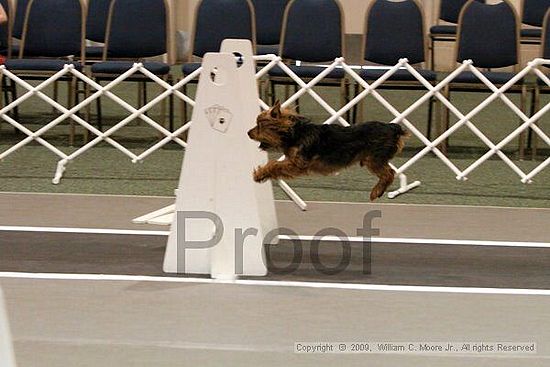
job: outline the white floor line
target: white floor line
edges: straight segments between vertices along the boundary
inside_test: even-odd
[[[441,207],[464,208],[472,208],[481,209],[485,208],[494,209],[508,209],[529,210],[533,209],[550,211],[550,208],[546,207],[510,207],[502,206],[480,205],[441,204],[427,204],[385,203],[387,202],[372,204],[368,202],[352,202],[334,201],[312,200],[308,200],[307,203],[324,204],[338,204],[357,205],[389,207],[394,206],[421,207]],[[125,194],[100,194],[66,193],[51,193],[29,192],[19,192],[8,191],[0,193],[0,198],[2,194],[13,195],[25,195],[29,196],[33,195],[48,196],[71,196],[94,197],[120,197],[125,198],[170,199],[176,200],[174,196],[135,195]],[[290,200],[275,199],[276,202],[285,203],[292,203],[292,201]]]
[[[472,240],[442,239],[416,238],[402,238],[372,237],[371,242],[378,244],[406,244],[429,245],[449,245],[472,246],[522,247],[541,248],[550,248],[550,243],[546,242],[526,242],[504,241]],[[91,234],[124,235],[163,236],[168,236],[169,231],[114,229],[90,228],[41,227],[23,226],[0,226],[0,231],[31,232],[56,233]],[[340,242],[344,239],[350,242],[357,243],[365,243],[370,241],[364,237],[352,236],[342,238],[335,236],[323,236],[325,237],[302,235],[294,236],[282,235],[278,239],[287,240],[300,240],[307,241],[320,240],[328,242]]]
[[[286,235],[280,235],[278,239],[287,240],[298,240],[309,241],[320,240],[330,242],[341,242],[346,240],[350,242],[357,242],[361,243],[370,242],[378,244],[385,243],[411,244],[434,245],[449,245],[472,246],[488,246],[511,247],[527,247],[550,248],[550,243],[544,242],[528,242],[506,241],[472,240],[442,239],[412,238],[397,238],[373,237],[370,239],[362,237],[351,236],[347,237],[327,236],[322,237],[318,236],[308,236],[300,235],[296,236]]]
[[[444,293],[508,295],[550,296],[550,289],[530,289],[496,288],[452,287],[427,286],[385,285],[346,283],[334,283],[290,281],[250,280],[239,279],[235,280],[221,280],[206,278],[194,278],[124,275],[84,274],[50,273],[0,272],[0,279],[22,279],[47,280],[92,281],[150,282],[167,283],[186,283],[228,285],[284,287],[348,290],[370,291],[405,292]]]
[[[39,192],[25,192],[9,191],[5,191],[0,193],[0,197],[5,194],[8,195],[15,195],[30,196],[34,195],[39,196],[69,196],[94,197],[116,197],[129,198],[166,199],[171,199],[175,200],[175,196],[166,196],[144,195],[118,194],[104,194],[82,193],[61,193]]]
[[[55,233],[91,234],[127,235],[161,236],[168,236],[169,231],[139,230],[117,229],[87,228],[54,227],[45,227],[23,226],[0,226],[0,232],[4,231],[23,232],[32,232]]]

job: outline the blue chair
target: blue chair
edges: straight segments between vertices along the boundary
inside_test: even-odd
[[[12,5],[10,0],[0,0],[0,4],[4,10],[8,18],[8,21],[0,25],[0,54],[7,55],[11,45],[11,25],[13,21],[12,19],[13,15],[13,10]]]
[[[10,47],[5,54],[8,58],[19,55],[20,47],[19,43],[14,43],[13,40],[14,38],[20,42],[22,38],[24,24],[25,18],[27,11],[28,6],[31,0],[16,0],[14,8],[12,2],[12,8],[9,15],[11,15],[12,19],[10,22]]]
[[[344,20],[341,5],[337,0],[291,0],[286,8],[283,23],[283,29],[279,54],[291,70],[299,77],[306,81],[313,79],[325,69],[319,63],[331,63],[335,59],[344,55]],[[334,86],[340,88],[341,102],[342,106],[349,98],[348,84],[343,69],[337,68],[330,72],[317,86]],[[275,90],[275,85],[293,85],[297,91],[297,86],[280,67],[274,67],[268,73],[271,89],[272,105],[276,99]]]
[[[147,61],[146,58],[164,55],[169,51],[168,41],[170,10],[166,0],[149,0],[145,1],[125,0],[112,0],[106,33],[102,61],[93,64],[91,68],[92,75],[97,82],[112,80],[130,69],[135,62],[141,62],[146,69],[156,75],[171,82],[170,64],[164,62],[154,61]],[[143,104],[147,99],[145,83],[153,81],[144,75],[135,74],[126,81],[142,82]],[[98,128],[102,129],[101,101],[97,98]],[[172,124],[172,101],[170,97],[170,124]]]
[[[546,11],[550,8],[550,0],[522,0],[521,10],[522,12],[522,24],[533,26],[530,28],[521,28],[521,43],[528,44],[539,44],[541,40],[541,29]]]
[[[550,10],[549,8],[543,18],[543,22],[541,34],[541,43],[540,54],[543,59],[550,59]],[[531,111],[530,115],[532,116],[540,109],[540,98],[541,94],[550,94],[550,87],[539,78],[537,78],[537,82],[533,91],[532,96]],[[531,149],[532,158],[537,157],[537,141],[538,143],[537,135],[533,134],[531,129],[529,129],[527,147]],[[543,65],[547,68],[550,67],[550,65]]]
[[[435,42],[454,42],[456,39],[457,25],[459,16],[462,8],[468,0],[440,0],[439,13],[437,24],[431,27],[429,34],[430,35],[431,63],[430,67],[434,70],[436,70],[435,65]],[[441,25],[441,21],[446,22]],[[477,0],[481,2],[485,0]]]
[[[8,16],[8,22],[1,32],[2,42],[0,50],[0,54],[8,57],[9,59],[13,55],[19,55],[19,44],[14,43],[13,39],[20,41],[22,36],[25,16],[27,7],[30,0],[2,0],[0,1]]]
[[[22,34],[22,30],[27,7],[29,0],[21,0],[16,2],[12,0],[1,0],[2,5],[8,16],[8,22],[2,27],[1,36],[2,37],[0,51],[0,55],[10,58],[14,55],[19,55],[19,44],[14,44],[13,40],[16,39],[20,41]],[[15,83],[2,78],[2,87],[4,91],[4,97],[6,104],[10,103],[9,94],[12,94],[12,100],[17,99],[17,92]],[[18,112],[19,108],[15,107],[12,111],[13,118],[18,119]]]
[[[519,18],[513,6],[509,0],[505,0],[495,4],[485,4],[473,0],[469,0],[462,10],[459,21],[458,36],[455,51],[456,61],[460,63],[465,60],[472,60],[477,68],[488,69],[482,72],[484,76],[498,87],[510,81],[519,70],[520,28]],[[450,100],[451,92],[480,92],[487,93],[488,87],[484,84],[471,72],[467,71],[456,76],[443,92]],[[508,89],[508,93],[521,93],[521,110],[525,110],[527,91],[527,87],[524,80],[520,80],[512,88]],[[523,144],[524,136],[522,133],[519,144],[519,157],[523,158],[524,149]],[[513,72],[494,71],[490,69],[511,67]],[[445,110],[446,127],[449,127],[449,112]]]
[[[0,55],[6,56],[10,52],[11,46],[11,28],[13,21],[13,17],[14,11],[11,0],[0,0],[0,4],[3,8],[9,20],[5,23],[0,25]],[[8,86],[7,82],[4,77],[2,80],[2,88],[4,92],[4,98],[5,104],[10,103],[9,96],[9,91],[14,92],[12,85]]]
[[[28,4],[21,39],[21,43],[18,57],[8,59],[5,64],[6,68],[13,73],[24,79],[39,80],[47,78],[59,71],[67,64],[72,64],[77,70],[81,70],[85,60],[84,47],[86,6],[83,0],[30,0]],[[69,107],[76,101],[77,78],[71,76],[62,79],[69,82],[68,95]],[[74,124],[71,118],[70,123],[71,127],[69,140],[72,145],[74,138]]]
[[[282,28],[282,24],[284,12],[289,0],[253,0],[255,14],[256,34],[257,40],[256,53],[260,55],[269,54],[277,54],[279,50],[280,37]]]
[[[396,65],[401,58],[407,58],[410,64],[422,65],[427,62],[427,54],[423,11],[417,0],[406,0],[398,2],[387,0],[375,0],[370,5],[366,14],[362,56],[365,61],[390,67]],[[405,90],[427,90],[408,70],[399,70],[378,88],[382,89]],[[388,70],[384,69],[368,69],[359,69],[359,75],[368,82],[372,83],[383,75]],[[437,75],[434,71],[423,68],[417,68],[418,73],[432,84],[436,83]],[[427,134],[429,139],[431,135],[432,107],[435,99],[431,99],[429,104]],[[356,85],[356,95],[358,90]]]
[[[227,38],[244,39],[251,40],[255,51],[256,43],[254,8],[250,0],[202,0],[197,6],[194,21],[194,27],[191,38],[192,42],[191,49],[188,62],[184,63],[182,67],[182,71],[184,75],[190,74],[201,66],[201,62],[193,62],[195,58],[201,58],[208,52],[219,52],[222,41]]]
[[[88,0],[88,11],[86,27],[86,36],[87,40],[97,43],[105,43],[105,36],[110,8],[112,0]],[[86,46],[86,58],[89,63],[92,60],[98,61],[102,59],[103,55],[104,47],[99,45]]]
[[[223,40],[228,38],[237,39],[246,39],[251,40],[254,52],[256,47],[256,33],[255,24],[254,7],[251,0],[201,0],[198,4],[195,11],[193,31],[191,37],[191,48],[188,59],[182,66],[182,73],[184,77],[196,71],[201,65],[200,59],[208,52],[219,52]],[[187,104],[183,102],[181,103],[183,120],[187,120]],[[183,85],[183,93],[187,94],[187,85]],[[199,82],[196,78],[193,83]]]

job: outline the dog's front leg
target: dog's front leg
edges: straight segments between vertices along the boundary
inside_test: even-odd
[[[253,173],[253,177],[254,181],[259,182],[263,182],[269,179],[293,178],[305,172],[297,166],[290,159],[286,159],[282,161],[271,160],[266,164],[264,166],[260,166],[255,169]]]

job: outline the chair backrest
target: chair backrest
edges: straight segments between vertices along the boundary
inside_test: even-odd
[[[284,17],[280,49],[279,53],[283,58],[308,62],[323,62],[332,61],[336,58],[344,55],[343,33],[344,17],[340,3],[336,0],[292,0],[287,6]]]
[[[4,50],[8,49],[9,45],[10,34],[10,30],[12,19],[12,13],[13,13],[11,4],[11,0],[0,0],[0,4],[3,8],[8,18],[8,21],[0,25],[0,50]]]
[[[251,0],[202,0],[196,8],[194,29],[192,37],[192,50],[191,54],[198,57],[203,57],[206,52],[219,52],[220,47],[223,40],[229,38],[247,39],[251,41],[255,50],[256,42],[254,9]]]
[[[542,26],[544,20],[544,16],[546,12],[550,7],[550,0],[522,0],[522,23],[533,26],[540,27]]]
[[[21,40],[23,31],[24,23],[28,5],[31,0],[16,0],[16,5],[14,11],[14,15],[13,13],[14,19],[12,25],[12,37],[19,39]]]
[[[103,59],[112,58],[123,58],[134,59],[162,55],[168,52],[168,43],[167,39],[169,22],[169,10],[166,0],[148,0],[144,1],[126,0],[112,0],[107,26],[106,37]]]
[[[257,44],[266,45],[272,45],[279,44],[282,27],[282,24],[284,12],[289,0],[252,0],[254,7],[255,16],[256,36]]]
[[[459,20],[458,35],[456,46],[456,61],[461,62],[468,59],[473,60],[475,66],[483,68],[497,68],[511,66],[517,66],[519,59],[519,20],[513,5],[507,0],[503,0],[499,3],[493,4],[484,4],[473,0],[469,0],[462,10]]]
[[[439,19],[450,23],[454,23],[454,24],[458,23],[458,19],[463,6],[467,3],[468,0],[440,0],[439,15]],[[484,2],[484,0],[476,0],[480,2]]]
[[[541,42],[541,50],[540,54],[542,58],[546,59],[550,59],[550,9],[548,9],[548,10],[543,18],[542,34],[541,37],[542,37]]]
[[[109,13],[112,0],[88,0],[88,11],[86,25],[86,38],[91,41],[104,43],[105,39],[106,30]]]
[[[363,47],[363,58],[368,61],[386,65],[394,65],[402,58],[407,58],[412,65],[426,61],[426,42],[424,28],[424,17],[420,4],[415,0],[404,0],[399,2],[388,0],[374,0],[367,10],[365,24]]]
[[[21,48],[19,58],[30,56],[61,57],[72,55],[84,59],[85,16],[87,12],[84,0],[30,0],[28,6],[23,29]]]

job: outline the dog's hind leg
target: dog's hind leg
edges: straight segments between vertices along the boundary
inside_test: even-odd
[[[387,161],[381,161],[377,160],[372,157],[367,157],[360,162],[361,166],[366,166],[370,172],[377,176],[379,180],[372,190],[370,194],[370,200],[373,201],[378,198],[382,196],[387,189],[392,183],[394,179],[394,171],[389,165]]]

